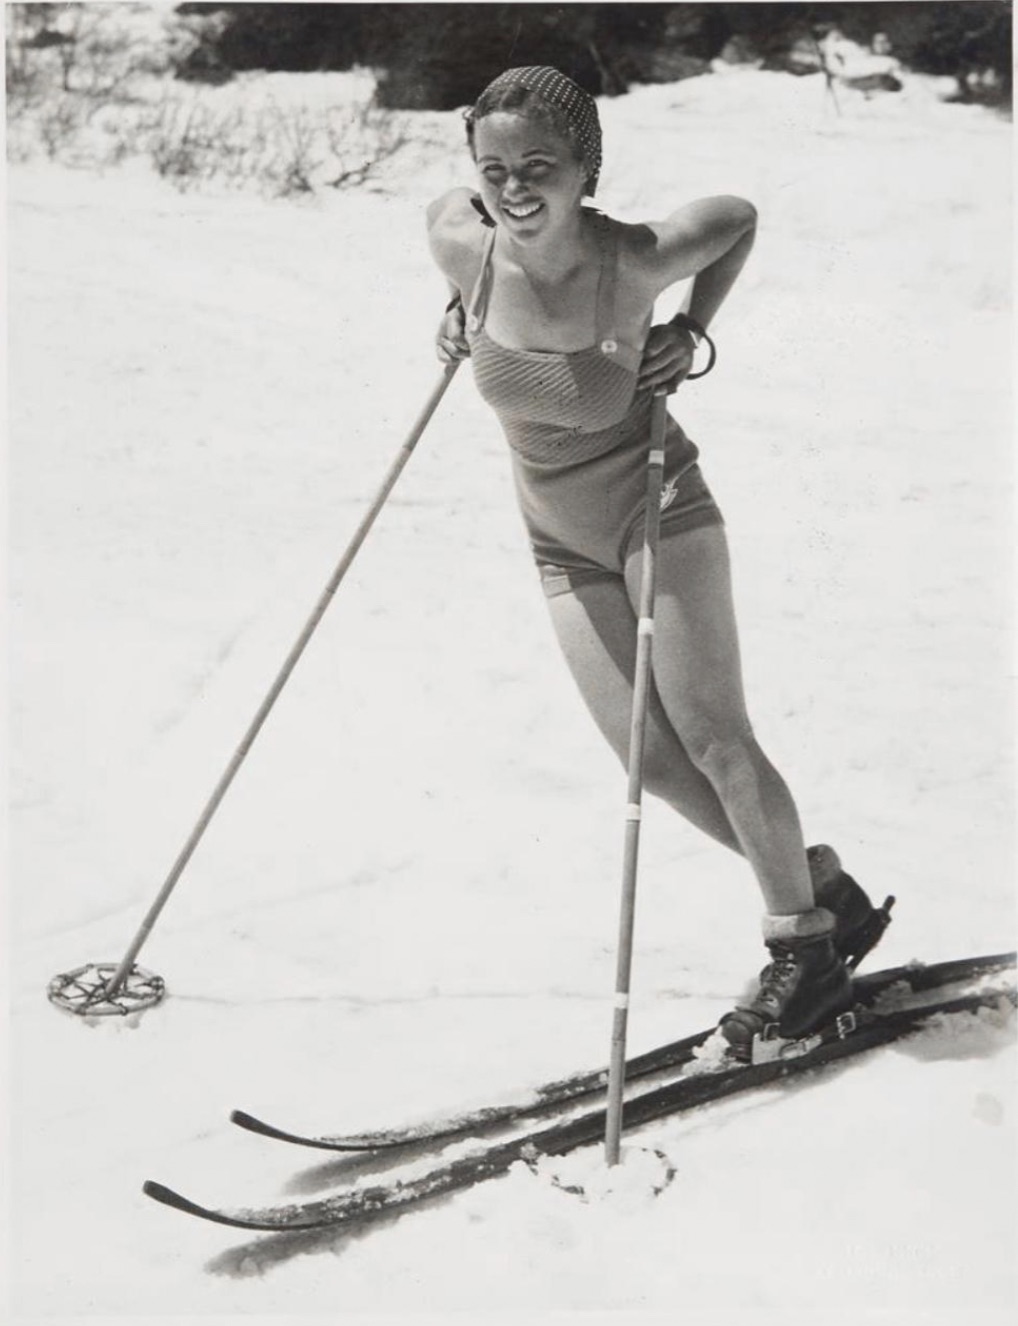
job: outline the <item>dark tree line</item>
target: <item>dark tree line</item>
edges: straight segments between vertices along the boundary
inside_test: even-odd
[[[394,108],[449,109],[471,102],[485,83],[510,64],[554,64],[594,93],[618,94],[634,83],[671,81],[703,71],[734,42],[769,67],[804,72],[810,65],[801,52],[832,26],[864,45],[883,32],[902,64],[917,71],[956,76],[962,93],[973,86],[973,76],[992,74],[999,95],[1009,100],[1012,74],[1010,2],[1004,0],[915,0],[906,3],[538,4],[182,4],[180,13],[219,15],[220,19],[178,72],[190,78],[223,78],[239,70],[341,70],[364,64],[378,71],[380,102]]]

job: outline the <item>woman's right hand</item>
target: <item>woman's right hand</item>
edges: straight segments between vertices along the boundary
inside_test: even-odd
[[[470,355],[470,349],[465,337],[465,314],[462,304],[458,302],[451,308],[446,310],[440,323],[436,336],[436,351],[441,363],[458,363]]]

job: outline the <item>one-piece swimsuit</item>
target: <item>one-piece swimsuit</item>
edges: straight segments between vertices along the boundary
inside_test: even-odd
[[[518,500],[546,594],[567,593],[585,580],[621,575],[632,551],[642,542],[652,390],[636,388],[643,348],[621,342],[615,330],[618,234],[615,223],[601,213],[592,213],[601,251],[594,345],[570,352],[515,349],[498,344],[484,330],[493,279],[492,258],[497,229],[488,228],[481,266],[467,309],[466,331],[477,389],[497,414],[510,447]],[[724,521],[697,464],[699,450],[670,415],[667,422],[661,537]]]

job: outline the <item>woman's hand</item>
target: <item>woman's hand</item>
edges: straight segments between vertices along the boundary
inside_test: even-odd
[[[667,323],[652,326],[647,337],[638,377],[638,388],[656,388],[663,387],[670,393],[675,391],[693,367],[695,340],[690,330]]]
[[[436,336],[436,349],[438,357],[442,363],[453,363],[461,361],[470,356],[470,349],[465,337],[465,313],[461,303],[457,303],[451,308],[447,309],[440,323]]]

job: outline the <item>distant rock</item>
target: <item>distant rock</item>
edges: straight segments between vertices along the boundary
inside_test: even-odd
[[[739,34],[735,34],[727,41],[713,63],[725,66],[746,66],[760,68],[763,64],[763,56],[750,37]]]

